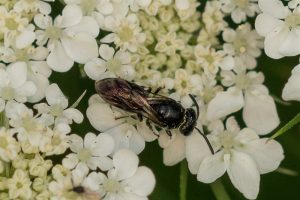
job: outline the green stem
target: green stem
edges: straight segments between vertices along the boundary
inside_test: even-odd
[[[300,122],[300,113],[298,113],[295,117],[286,124],[275,133],[270,139],[273,139],[281,135],[293,127]]]
[[[217,200],[230,200],[230,198],[228,194],[225,189],[225,188],[220,179],[210,184],[212,190]]]
[[[9,126],[9,122],[6,116],[5,117],[5,112],[4,111],[0,113],[0,127],[3,127],[8,128]]]
[[[180,180],[179,186],[180,194],[180,200],[186,200],[187,186],[188,174],[188,170],[187,163],[186,161],[182,161],[180,165],[180,178],[179,176]]]

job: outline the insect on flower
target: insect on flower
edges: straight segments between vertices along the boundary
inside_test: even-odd
[[[180,103],[170,98],[158,94],[160,88],[153,92],[151,92],[151,88],[147,88],[125,80],[120,78],[107,78],[97,81],[95,84],[95,88],[97,92],[103,100],[112,105],[128,112],[135,113],[140,121],[145,117],[147,126],[152,130],[151,122],[155,124],[157,127],[165,129],[166,132],[170,137],[172,134],[170,130],[177,129],[185,136],[190,135],[195,128],[205,139],[212,153],[214,153],[213,149],[207,138],[195,125],[199,115],[199,107],[195,99],[192,95],[189,95],[197,108],[197,114],[194,109],[190,108],[185,109]]]
[[[85,187],[78,185],[80,186],[74,186],[72,190],[74,192],[78,194],[82,197],[83,200],[101,200],[100,195],[96,192],[92,191]]]

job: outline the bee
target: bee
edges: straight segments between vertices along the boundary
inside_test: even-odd
[[[78,194],[82,197],[83,200],[101,200],[100,195],[96,192],[92,191],[87,188],[80,185],[78,186],[74,186],[72,189],[72,191]]]
[[[158,127],[164,129],[169,136],[172,136],[171,129],[178,129],[183,135],[187,136],[191,134],[195,128],[205,139],[213,155],[213,149],[207,138],[196,126],[197,121],[199,114],[199,107],[195,99],[191,94],[189,95],[196,107],[197,113],[194,109],[190,108],[185,109],[180,103],[170,98],[158,94],[161,88],[159,88],[155,91],[151,93],[151,88],[147,88],[125,80],[120,78],[106,78],[96,82],[95,87],[96,91],[104,101],[111,105],[128,112],[135,113],[138,119],[142,121],[143,117],[146,118],[146,123],[151,130],[153,130],[151,124],[154,123]]]

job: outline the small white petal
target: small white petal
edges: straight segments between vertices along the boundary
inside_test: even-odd
[[[266,36],[277,27],[280,26],[282,26],[284,22],[271,16],[267,14],[261,13],[256,17],[255,24],[255,28],[258,34],[263,35],[261,36]]]
[[[84,118],[82,113],[78,110],[74,108],[69,108],[63,111],[63,115],[67,118],[72,120],[76,123],[82,123],[82,122]]]
[[[74,4],[67,4],[64,8],[62,12],[62,19],[61,26],[64,27],[69,27],[77,24],[81,21],[82,17],[82,12],[79,6],[78,6]]]
[[[35,35],[34,32],[30,31],[24,30],[21,34],[16,37],[16,47],[20,49],[24,48],[32,44],[35,39]]]
[[[276,59],[282,58],[284,55],[279,52],[279,50],[281,47],[281,46],[286,39],[289,33],[289,29],[287,27],[279,26],[278,26],[271,32],[266,36],[264,43],[264,49],[266,54],[270,57]]]
[[[288,81],[285,85],[282,93],[282,97],[283,99],[288,101],[289,100],[295,100],[300,101],[300,64],[299,64],[292,70],[292,74],[289,78]]]
[[[102,133],[98,135],[95,141],[97,142],[97,146],[93,152],[93,155],[100,156],[107,156],[113,152],[114,148],[114,141],[111,135],[110,135],[106,133]]]
[[[206,142],[202,136],[198,133],[193,133],[189,136],[187,136],[186,141],[186,157],[188,164],[189,170],[190,170],[192,174],[197,174],[199,168],[201,163],[205,157],[211,155],[211,153],[208,147]]]
[[[282,2],[278,0],[259,0],[258,2],[259,8],[260,8],[262,12],[267,13],[272,16],[277,18],[282,19],[286,17],[290,12],[288,8],[289,7],[284,6]]]
[[[284,157],[283,150],[282,146],[276,141],[274,140],[267,141],[267,137],[262,139],[258,139],[251,142],[245,145],[242,149],[245,153],[249,154],[256,162],[258,168],[261,174],[269,173],[269,172],[273,171],[278,168],[279,164],[280,164]]]
[[[177,134],[173,136],[175,137],[168,146],[164,148],[163,153],[163,160],[164,164],[168,166],[172,166],[178,163],[184,159],[185,157],[185,136],[184,136],[181,134]]]
[[[88,77],[96,81],[102,79],[103,75],[106,70],[106,62],[99,58],[96,58],[85,64],[84,69],[84,70]]]
[[[242,91],[238,89],[231,87],[226,91],[217,93],[217,95],[209,102],[207,110],[207,119],[212,121],[217,119],[228,115],[241,109],[244,105],[244,100]]]
[[[49,105],[54,105],[59,104],[62,108],[66,108],[68,105],[68,101],[66,97],[64,95],[60,89],[57,84],[54,83],[50,85],[49,86],[46,90],[46,99]]]
[[[23,85],[25,82],[27,78],[27,66],[25,62],[15,62],[17,63],[10,64],[7,68],[7,70],[6,70],[8,74],[10,79],[10,83],[13,88],[17,88]]]
[[[136,173],[138,166],[139,160],[136,154],[135,154],[131,151],[127,149],[122,149],[118,151],[113,155],[113,164],[115,168],[116,172],[117,180],[122,180],[128,178],[132,176]]]
[[[260,176],[256,164],[247,154],[240,152],[239,152],[232,150],[231,157],[229,163],[229,165],[227,171],[230,179],[233,184],[246,198],[251,199],[256,199],[257,195],[258,195],[259,189]]]
[[[275,104],[273,98],[267,94],[262,94],[251,92],[246,92],[245,95],[245,106],[243,110],[243,118],[245,122],[248,127],[254,129],[257,133],[263,135],[263,134],[267,134],[269,133],[279,125],[280,121],[277,112]]]
[[[185,10],[189,8],[190,4],[189,0],[175,0],[175,5],[177,9],[181,10]]]
[[[99,163],[98,161],[98,166],[102,171],[106,171],[112,169],[113,167],[113,163],[111,158],[107,157],[98,157]]]
[[[145,167],[142,166],[138,168],[135,174],[131,177],[123,181],[122,184],[124,184],[129,187],[133,193],[142,196],[148,196],[153,191],[155,184],[155,178],[153,172],[149,169]]]
[[[99,131],[103,131],[102,132],[118,125],[122,122],[115,120],[115,117],[111,109],[108,104],[102,103],[96,103],[89,106],[86,112],[87,117],[89,120],[92,126]]]
[[[222,151],[210,156],[208,156],[201,162],[199,170],[197,174],[197,180],[198,180],[205,183],[211,183],[213,182],[224,174],[226,170],[226,167],[223,158],[225,156],[223,151]]]
[[[58,43],[55,43],[54,47],[47,58],[47,63],[54,71],[61,72],[65,72],[69,70],[73,65],[74,61],[67,55],[65,50],[62,46],[60,42],[56,42]]]
[[[35,94],[27,98],[28,102],[35,103],[39,101],[45,97],[45,93],[46,89],[49,85],[49,79],[44,76],[40,74],[34,74],[30,73],[29,75],[28,73],[28,80],[30,80],[34,83],[36,87],[36,91]]]
[[[99,49],[99,53],[101,57],[107,61],[111,59],[112,58],[113,58],[115,52],[114,48],[113,48],[106,44],[102,44]]]
[[[75,61],[81,64],[84,64],[96,57],[98,56],[98,48],[96,40],[91,36],[89,34],[83,33],[78,33],[72,37],[63,37],[61,38],[62,44],[65,49],[67,54]]]
[[[83,147],[83,139],[79,136],[75,134],[73,134],[69,136],[70,146],[71,151],[76,152],[76,153],[80,151]]]
[[[79,23],[74,26],[70,27],[65,31],[69,32],[76,33],[84,32],[82,33],[87,33],[93,37],[96,38],[98,36],[99,32],[99,27],[97,22],[92,17],[88,16],[84,16]]]
[[[77,164],[79,160],[78,159],[76,154],[73,153],[68,155],[67,154],[66,159],[65,157],[62,161],[63,166],[69,169],[73,169]]]
[[[280,54],[284,55],[285,56],[295,56],[299,54],[300,54],[300,35],[298,31],[294,29],[292,29],[288,34],[278,50]]]

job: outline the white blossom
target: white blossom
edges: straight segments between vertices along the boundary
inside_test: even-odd
[[[288,7],[289,6],[284,6],[282,2],[278,0],[258,0],[259,6],[262,11],[262,13],[257,16],[255,23],[255,27],[258,33],[259,34],[265,37],[264,46],[265,53],[270,57],[276,59],[281,58],[285,56],[294,56],[300,54],[300,38],[299,34],[300,16],[300,6],[296,7],[292,12]]]
[[[114,49],[106,44],[102,44],[99,49],[99,53],[101,58],[96,58],[85,64],[84,69],[87,75],[92,79],[97,81],[98,80],[108,77],[121,77],[128,80],[132,80],[133,79],[135,74],[135,70],[134,68],[131,64],[131,56],[128,52],[120,50],[116,52]]]
[[[229,87],[226,91],[222,91],[218,92],[214,98],[208,103],[207,114],[207,119],[211,121],[215,120],[219,118],[224,117],[239,110],[243,108],[243,118],[247,126],[255,130],[259,134],[266,134],[270,132],[277,127],[280,121],[277,112],[275,104],[273,98],[269,94],[268,89],[263,85],[264,77],[262,73],[258,73],[253,71],[248,72],[244,69],[234,68],[234,71],[222,71],[221,76],[223,77],[222,84],[225,86]]]
[[[290,77],[289,77],[288,81],[285,85],[282,92],[282,98],[287,101],[292,100],[300,101],[300,81],[299,83],[300,77],[300,65],[298,64],[299,65],[295,66]]]
[[[99,33],[99,28],[96,21],[91,17],[87,16],[83,16],[81,9],[77,5],[71,4],[73,5],[66,5],[63,10],[62,15],[57,16],[53,21],[51,17],[40,14],[35,16],[34,20],[38,27],[42,29],[36,31],[37,37],[37,43],[40,45],[45,45],[47,42],[47,48],[49,49],[50,53],[47,58],[47,62],[50,67],[54,70],[60,72],[64,72],[69,70],[73,65],[74,61],[83,64],[89,61],[89,60],[97,57],[97,43],[95,39]]]
[[[227,172],[232,183],[247,199],[256,199],[259,191],[260,175],[273,171],[277,168],[284,157],[282,148],[280,144],[273,140],[267,141],[268,138],[264,138],[260,139],[255,131],[249,128],[240,129],[237,124],[234,118],[229,118],[226,123],[226,130],[221,121],[216,122],[212,127],[213,132],[207,136],[209,139],[216,153],[212,155],[207,146],[207,144],[200,134],[193,134],[186,139],[186,154],[189,168],[192,174],[196,174],[199,181],[206,183],[212,183],[226,172]]]
[[[38,11],[41,13],[45,14],[49,14],[51,11],[51,6],[46,2],[54,2],[54,0],[30,0],[32,1],[24,0],[20,0],[16,2],[14,6],[14,10],[17,12],[34,13]]]
[[[81,168],[95,170],[99,168],[102,170],[107,170],[112,167],[112,163],[111,159],[107,156],[111,154],[114,148],[114,141],[112,137],[106,133],[102,133],[97,136],[92,133],[87,133],[84,138],[84,141],[79,135],[73,134],[69,137],[70,148],[73,153],[69,154],[64,158],[62,162],[65,167],[69,169],[75,168],[76,166]]]
[[[146,167],[142,166],[138,166],[139,161],[137,156],[132,152],[126,149],[123,149],[116,152],[113,156],[113,168],[107,172],[107,176],[100,172],[94,172],[90,173],[88,177],[84,180],[83,185],[89,187],[90,189],[99,193],[103,200],[115,199],[116,200],[146,199],[148,199],[147,196],[153,191],[155,183],[155,179],[152,171]]]

